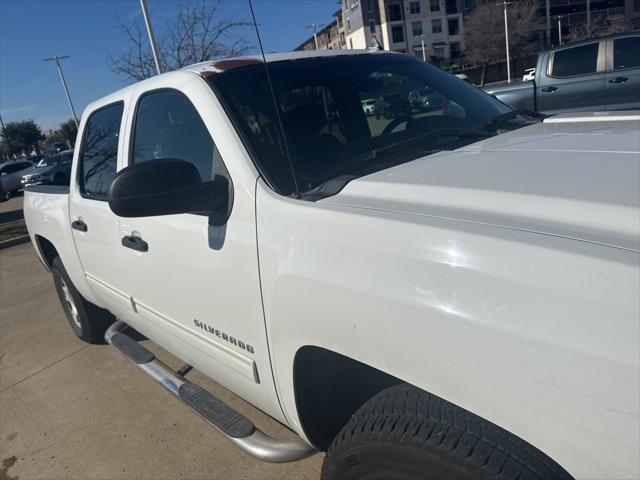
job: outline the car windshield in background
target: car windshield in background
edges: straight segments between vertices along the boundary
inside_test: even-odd
[[[66,153],[67,154],[62,154],[46,157],[41,160],[37,163],[36,167],[52,166],[60,164],[66,164],[71,162],[72,158],[72,154]]]
[[[508,107],[468,84],[434,67],[405,55],[376,53],[272,62],[268,64],[279,115],[277,115],[263,64],[242,67],[209,77],[214,88],[239,129],[261,172],[275,189],[286,196],[299,193],[302,198],[316,199],[337,193],[350,179],[412,160],[439,150],[456,148],[490,134],[480,130],[496,117],[509,111]],[[284,140],[280,127],[280,120],[284,130]]]
[[[56,165],[60,162],[60,157],[56,156],[49,156],[51,157],[46,157],[39,161],[36,166],[38,167],[51,166]]]

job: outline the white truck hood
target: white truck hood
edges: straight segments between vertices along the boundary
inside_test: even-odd
[[[640,115],[633,113],[565,115],[548,118],[545,122],[493,137],[454,151],[443,152],[422,158],[351,181],[339,194],[320,201],[324,203],[406,214],[438,217],[560,236],[633,250],[640,251]]]

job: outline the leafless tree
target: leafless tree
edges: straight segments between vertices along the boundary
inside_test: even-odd
[[[253,25],[253,24],[226,15],[222,10],[223,0],[207,1],[201,0],[196,2],[190,1],[186,2],[178,14],[168,22],[158,40],[158,45],[163,70],[168,71],[211,59],[241,55],[247,52],[249,48],[244,29]],[[156,73],[151,50],[144,27],[138,22],[127,23],[117,16],[117,27],[129,41],[128,49],[115,55],[109,53],[110,67],[113,72],[124,75],[136,81],[151,77]]]
[[[626,18],[609,19],[594,15],[594,17],[589,25],[584,25],[576,26],[570,29],[565,41],[571,42],[594,38],[610,34],[623,32],[631,30],[631,26]]]
[[[465,58],[466,62],[478,65],[483,65],[482,82],[483,85],[486,68],[489,63],[505,60],[506,56],[503,6],[495,3],[486,3],[475,8],[465,21]],[[523,57],[533,52],[537,46],[533,38],[537,23],[536,15],[538,7],[534,0],[515,0],[508,6],[508,17],[510,52],[511,57],[518,58]]]

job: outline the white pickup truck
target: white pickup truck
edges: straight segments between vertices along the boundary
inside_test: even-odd
[[[268,55],[204,63],[142,81],[88,105],[82,117],[69,187],[36,186],[25,191],[25,218],[36,252],[50,272],[72,329],[86,342],[108,341],[244,451],[268,462],[294,461],[325,450],[322,479],[638,479],[640,444],[640,141],[638,112],[549,117],[511,109],[464,81],[406,55],[384,52],[331,51]],[[273,438],[186,377],[193,366],[297,433],[293,440]],[[130,326],[186,362],[184,368],[174,372],[126,332]],[[428,87],[443,98],[439,108],[425,112],[400,107],[411,91]],[[366,115],[361,100],[395,94],[399,106],[389,118]]]

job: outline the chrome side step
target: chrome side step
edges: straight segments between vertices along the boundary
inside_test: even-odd
[[[123,333],[128,326],[123,321],[117,321],[105,332],[105,340],[187,405],[243,451],[261,460],[274,463],[296,462],[317,452],[314,448],[298,437],[288,440],[278,440],[270,437],[261,431],[248,419],[218,398],[198,385],[189,381],[156,358],[154,354]]]

